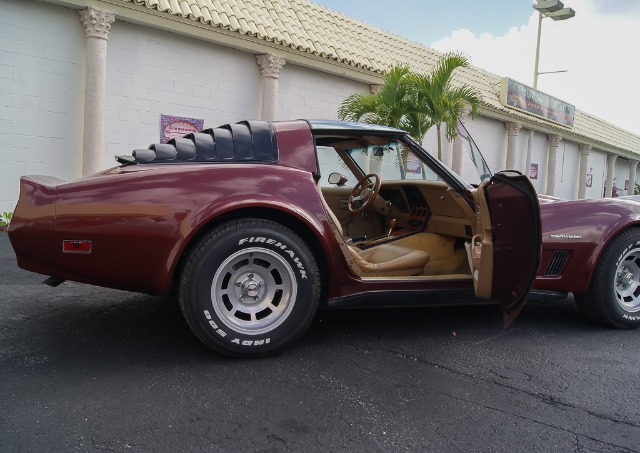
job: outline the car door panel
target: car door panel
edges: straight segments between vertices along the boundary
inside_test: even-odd
[[[347,207],[349,195],[352,189],[348,187],[323,187],[322,192],[324,199],[342,225],[346,224],[352,216]]]
[[[375,238],[383,234],[383,230],[382,221],[379,214],[375,212],[372,208],[367,209],[363,214],[355,214],[348,210],[347,205],[352,188],[346,187],[325,187],[321,189],[327,204],[332,210],[337,219],[340,221],[345,236],[350,238],[359,237]]]
[[[474,278],[474,286],[478,297],[495,300],[499,303],[504,315],[505,325],[509,325],[518,315],[523,306],[538,269],[541,252],[540,208],[535,191],[528,178],[516,172],[503,172],[495,175],[489,180],[485,180],[473,194],[476,205],[476,224],[473,238],[468,247],[469,260]]]

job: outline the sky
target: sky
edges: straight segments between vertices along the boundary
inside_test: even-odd
[[[567,70],[567,73],[539,74],[538,89],[573,105],[577,108],[640,136],[640,0],[562,0],[565,7],[573,8],[577,14],[569,20],[557,21],[547,18],[542,20],[539,72]],[[504,77],[509,77],[532,87],[538,23],[538,13],[532,8],[533,0],[398,0],[394,2],[378,0],[313,0],[318,4],[331,8],[353,18],[421,43],[440,51],[460,51],[470,57],[471,64]]]

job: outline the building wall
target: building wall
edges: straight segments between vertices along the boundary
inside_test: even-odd
[[[105,111],[105,135],[106,149],[103,156],[103,168],[115,164],[113,155],[129,155],[134,148],[146,148],[149,144],[160,142],[160,114],[204,119],[205,128],[238,121],[258,118],[260,109],[261,75],[254,55],[175,34],[171,34],[144,26],[117,21],[112,25],[108,47],[106,102]]]
[[[522,172],[523,174],[528,175],[530,169],[526,168],[526,160],[529,138],[529,129],[522,128],[519,132],[516,141],[516,152],[515,169]]]
[[[577,190],[579,162],[579,147],[576,143],[565,140],[563,140],[558,144],[557,153],[556,182],[555,187],[555,196],[567,199],[573,199],[577,198]]]
[[[285,64],[281,71],[279,82],[277,116],[278,120],[286,120],[303,118],[320,119],[337,119],[337,111],[339,106],[346,97],[355,92],[369,93],[370,89],[369,85],[316,71],[311,69],[289,64]]]
[[[505,128],[503,122],[494,120],[486,117],[478,117],[467,122],[467,128],[484,157],[488,166],[493,173],[504,169],[504,165],[506,153],[506,140],[507,140]]]
[[[12,210],[17,202],[19,189],[19,176],[26,174],[46,174],[65,179],[80,177],[84,99],[83,95],[85,66],[84,34],[76,11],[38,2],[14,0],[3,0],[0,4],[0,211]]]
[[[546,193],[547,158],[547,152],[548,142],[547,135],[534,131],[533,139],[533,143],[531,155],[531,166],[533,167],[537,164],[537,175],[533,174],[536,173],[530,168],[527,175],[531,177],[532,184],[539,193]]]
[[[591,181],[592,179],[591,187],[587,186],[585,192],[585,198],[589,198],[594,199],[603,197],[604,187],[604,183],[606,179],[607,165],[606,159],[608,154],[596,148],[592,149],[588,158],[587,175],[591,174]]]
[[[625,182],[628,186],[629,175],[630,169],[629,161],[625,159],[618,158],[615,163],[614,174],[614,184],[617,189],[617,195],[621,196],[625,195],[634,193],[632,188],[629,193],[629,189],[625,189]]]

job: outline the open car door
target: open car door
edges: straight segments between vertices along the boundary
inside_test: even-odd
[[[528,178],[515,171],[506,171],[494,175],[482,182],[474,193],[476,223],[472,240],[467,246],[470,265],[474,279],[474,289],[478,297],[497,301],[503,311],[505,326],[509,325],[521,311],[538,270],[541,252],[541,231],[539,202],[534,188]]]

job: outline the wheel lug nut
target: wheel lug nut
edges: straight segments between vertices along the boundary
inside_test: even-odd
[[[262,281],[259,282],[259,287],[264,287],[264,282]]]
[[[248,273],[248,278],[251,279],[254,277],[254,274],[250,273],[249,275]]]
[[[255,301],[259,300],[258,299],[258,297],[256,296],[252,299]]]

